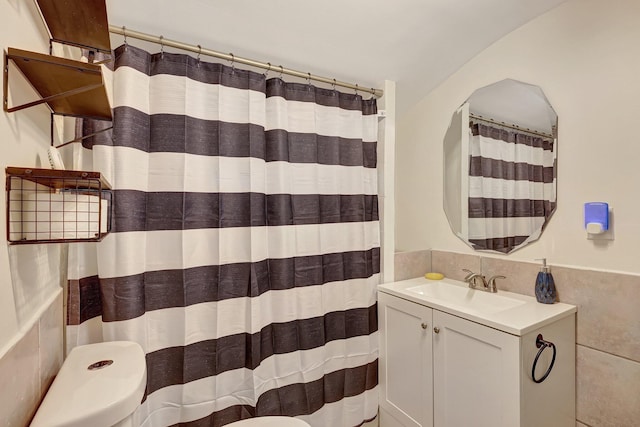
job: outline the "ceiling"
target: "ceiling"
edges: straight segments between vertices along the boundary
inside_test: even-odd
[[[396,98],[398,113],[406,110],[421,99],[469,60],[501,37],[566,0],[325,0],[319,1],[281,0],[106,0],[110,24],[135,30],[244,57],[364,86],[380,88],[384,80],[396,81]]]

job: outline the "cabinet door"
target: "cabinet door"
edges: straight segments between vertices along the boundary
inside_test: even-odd
[[[439,427],[516,427],[520,425],[519,388],[519,338],[515,336],[448,314],[434,310],[433,315],[434,334],[433,339],[434,399],[434,426]]]
[[[401,425],[405,427],[433,427],[432,364],[432,313],[431,309],[409,301],[379,292],[380,369],[380,406]]]

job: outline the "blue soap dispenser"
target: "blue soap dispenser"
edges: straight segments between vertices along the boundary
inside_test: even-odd
[[[542,267],[536,278],[535,289],[536,298],[539,303],[552,304],[556,301],[557,295],[556,289],[553,277],[550,271],[550,267],[547,267],[546,258],[542,258]]]

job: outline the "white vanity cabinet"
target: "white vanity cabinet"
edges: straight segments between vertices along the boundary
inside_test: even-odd
[[[549,316],[550,309],[541,304],[519,308],[525,311],[529,309],[544,318],[538,326],[506,331],[477,322],[477,313],[469,315],[473,320],[461,317],[461,309],[450,310],[445,304],[430,304],[428,300],[418,302],[410,295],[405,298],[401,291],[383,289],[381,284],[379,296],[380,368],[380,427],[540,427],[575,427],[575,307],[567,308],[566,312]],[[553,368],[545,382],[535,383],[532,379],[531,372],[534,359],[539,350],[536,346],[536,336],[542,334],[545,340],[555,343],[557,354]],[[541,352],[536,371],[536,379],[542,377],[550,365],[553,352],[550,347]],[[560,307],[555,307],[555,311],[561,313]]]
[[[438,332],[433,332],[434,408],[434,426],[519,426],[518,404],[519,388],[519,353],[520,341],[518,337],[445,313],[434,310],[434,327]]]
[[[432,337],[432,309],[409,301],[378,292],[380,348],[379,363],[380,407],[388,412],[393,418],[389,420],[389,427],[403,426],[408,427],[431,427],[433,423],[433,404]],[[395,419],[400,424],[392,424]]]

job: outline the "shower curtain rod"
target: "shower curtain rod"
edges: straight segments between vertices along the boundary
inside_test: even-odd
[[[554,135],[541,132],[534,131],[527,128],[523,128],[517,125],[513,124],[508,124],[504,122],[499,122],[493,119],[480,116],[470,113],[469,115],[470,119],[481,121],[508,128],[520,131],[520,132],[527,133],[537,136],[553,139],[555,139]]]
[[[379,89],[369,88],[332,79],[286,68],[280,65],[275,66],[269,63],[249,59],[236,56],[232,53],[228,54],[205,48],[198,45],[193,45],[164,38],[163,36],[155,36],[140,32],[128,29],[124,26],[120,27],[114,25],[110,25],[108,30],[112,33],[124,36],[125,40],[129,37],[162,45],[188,51],[202,55],[210,56],[229,61],[263,69],[315,81],[326,83],[332,85],[356,90],[356,92],[362,92],[369,93],[377,97],[383,97],[383,91]]]

